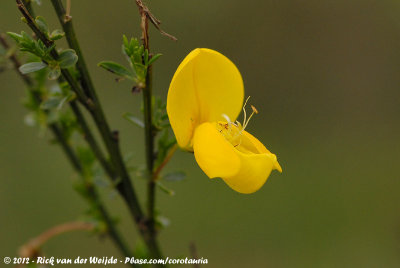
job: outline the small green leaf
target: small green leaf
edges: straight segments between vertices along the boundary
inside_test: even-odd
[[[63,99],[59,97],[52,97],[46,100],[41,103],[40,108],[44,110],[48,110],[59,107],[59,106]]]
[[[135,80],[134,75],[132,72],[125,67],[115,62],[109,61],[102,61],[97,65],[107,70],[108,71],[113,73],[119,76],[124,77],[131,80]]]
[[[136,117],[132,114],[128,112],[124,114],[123,117],[124,118],[130,122],[141,128],[144,128],[144,123],[140,119]]]
[[[169,226],[170,224],[170,220],[166,217],[159,215],[155,218],[157,226],[161,228],[165,228]]]
[[[22,31],[21,34],[25,42],[26,41],[34,41],[34,40],[31,35],[27,34],[26,32]]]
[[[43,17],[39,16],[37,16],[35,20],[36,24],[41,31],[48,36],[49,29],[47,23]]]
[[[14,39],[18,44],[20,41],[22,41],[23,38],[22,35],[12,32],[7,32],[7,35]]]
[[[78,60],[78,57],[73,49],[66,49],[60,53],[58,61],[59,61],[60,67],[61,68],[66,69],[64,68],[69,68],[75,65]]]
[[[173,172],[169,173],[164,176],[163,177],[164,180],[169,181],[181,181],[185,179],[186,178],[186,174],[185,173],[181,171],[176,171],[178,172]]]
[[[156,183],[159,188],[160,189],[165,193],[171,196],[174,196],[175,194],[176,193],[172,190],[168,188],[158,181],[156,181]]]
[[[65,36],[65,33],[62,31],[58,29],[54,30],[50,35],[50,39],[54,41],[57,40],[58,40]]]
[[[56,80],[61,74],[61,70],[59,66],[57,66],[52,69],[50,71],[48,75],[48,79],[52,80]]]
[[[45,63],[41,62],[29,62],[31,63],[27,63],[19,67],[19,71],[23,74],[26,74],[40,70],[48,66]]]
[[[149,61],[147,65],[149,66],[155,62],[161,55],[162,57],[162,54],[158,53],[160,54],[157,54],[153,56],[152,57]]]

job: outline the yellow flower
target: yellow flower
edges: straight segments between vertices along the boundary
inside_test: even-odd
[[[241,193],[252,193],[258,190],[266,181],[273,169],[282,172],[276,156],[267,150],[263,144],[245,130],[250,117],[258,111],[252,106],[253,112],[247,120],[245,106],[243,106],[244,90],[241,74],[235,65],[226,57],[218,52],[208,49],[200,48],[192,51],[182,62],[175,73],[169,88],[167,102],[167,111],[178,145],[184,150],[193,151],[198,164],[209,178],[221,178],[234,190]],[[235,121],[243,107],[245,118],[243,124]]]

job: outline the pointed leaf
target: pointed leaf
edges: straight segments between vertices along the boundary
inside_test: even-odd
[[[119,76],[124,77],[128,79],[133,80],[135,79],[134,76],[133,72],[129,70],[125,67],[115,62],[109,61],[102,61],[97,65],[107,70],[108,71],[113,73]]]
[[[22,35],[12,32],[7,32],[7,35],[14,39],[18,44],[20,41],[22,41],[23,38]]]
[[[163,178],[164,180],[169,181],[180,181],[185,179],[186,178],[186,174],[185,173],[181,171],[176,171],[178,172],[173,172],[166,174]]]
[[[132,114],[128,112],[124,114],[123,117],[124,118],[130,122],[141,128],[144,128],[144,123],[140,119],[136,117]]]
[[[156,183],[159,188],[160,189],[165,193],[171,196],[174,196],[175,194],[176,193],[172,190],[166,187],[161,183],[158,180]]]
[[[26,74],[40,70],[48,66],[45,63],[41,62],[29,62],[31,63],[27,63],[19,67],[19,71],[23,74]]]
[[[162,57],[162,54],[157,54],[153,56],[151,56],[153,57],[149,60],[148,65],[150,65],[154,63],[161,55]]]

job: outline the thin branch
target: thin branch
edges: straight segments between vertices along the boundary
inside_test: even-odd
[[[55,123],[51,123],[53,124],[49,124],[49,127],[58,142],[61,146],[68,159],[69,159],[73,167],[77,172],[81,172],[82,167],[78,158],[66,139],[64,134],[60,127]],[[8,57],[13,64],[14,69],[24,82],[30,90],[35,102],[38,106],[42,102],[42,98],[39,92],[34,89],[34,82],[28,75],[20,73],[19,68],[21,64],[15,53],[13,53]],[[2,46],[6,49],[11,49],[5,38],[4,34],[0,34],[0,42]]]
[[[145,86],[142,90],[143,94],[144,118],[145,130],[146,166],[148,178],[147,197],[147,214],[148,218],[147,223],[147,227],[149,231],[148,238],[153,244],[156,251],[154,257],[158,258],[162,256],[158,245],[156,236],[157,236],[155,225],[155,205],[156,183],[153,179],[154,160],[155,156],[154,147],[154,139],[155,135],[154,128],[152,121],[152,67],[151,64],[148,68],[146,76]],[[147,7],[143,4],[141,0],[136,0],[139,10],[141,18],[142,39],[144,47],[150,53],[149,44],[148,21],[152,16]]]
[[[158,180],[160,174],[163,169],[168,163],[171,159],[178,147],[177,143],[176,145],[175,143],[174,145],[169,151],[167,155],[161,164],[157,167],[153,173],[153,178],[151,178],[155,181]]]
[[[119,145],[118,132],[111,132],[107,121],[102,110],[99,102],[94,92],[89,93],[92,98],[88,97],[67,69],[61,69],[61,73],[72,89],[77,95],[78,99],[90,112],[102,137],[108,151],[110,155],[111,161],[118,175],[120,176],[121,180],[117,181],[117,178],[111,178],[117,182],[116,187],[126,203],[135,221],[138,225],[142,234],[145,230],[142,227],[141,222],[143,221],[144,217],[135,193],[134,193],[131,181],[120,151]],[[40,40],[49,48],[54,42],[49,40],[39,29],[31,16],[21,1],[22,0],[16,0],[19,9],[25,18],[28,25],[35,33]],[[58,58],[58,54],[55,48],[51,51],[51,55],[56,61]],[[81,60],[77,62],[83,61],[82,55],[76,50],[78,56]],[[90,88],[86,84],[86,94]],[[81,74],[82,78],[87,76]]]
[[[109,177],[113,178],[116,177],[115,171],[103,154],[103,153],[87,123],[82,113],[79,108],[78,104],[73,101],[69,103],[74,114],[77,119],[78,123],[82,130],[82,134],[85,140],[86,140],[100,164]]]
[[[144,14],[147,18],[161,34],[169,38],[174,41],[177,41],[177,38],[172,35],[167,33],[160,28],[161,21],[156,18],[150,11],[146,5],[141,1],[143,0],[135,0],[136,3],[139,9],[139,11],[141,15]]]
[[[21,64],[15,53],[12,53],[9,57],[14,66],[14,68],[16,72],[23,80],[27,85],[31,86],[33,85],[33,81],[29,78],[29,76],[23,74],[18,70],[21,65]],[[4,34],[2,32],[0,35],[0,42],[3,47],[7,50],[11,49],[10,48],[10,46],[6,40],[6,38]]]
[[[121,180],[118,182],[116,177],[111,179],[117,180],[116,188],[123,198],[127,205],[149,250],[153,256],[161,256],[157,243],[148,228],[144,223],[145,219],[132,185],[130,177],[120,151],[118,132],[114,131],[112,133],[95,92],[93,85],[77,40],[72,25],[72,19],[65,23],[63,19],[65,12],[60,0],[51,0],[56,11],[62,26],[66,34],[67,40],[71,48],[75,50],[78,56],[77,68],[81,75],[81,82],[84,92],[69,72],[68,70],[62,69],[62,74],[65,80],[69,83],[71,87],[77,94],[78,98],[81,102],[90,112],[102,137],[110,157],[112,165],[119,176]],[[40,31],[22,4],[21,0],[16,0],[20,10],[26,19],[28,24],[31,28],[44,43],[48,48],[53,42],[47,39],[45,35]],[[55,60],[59,57],[54,48],[51,53]]]
[[[70,222],[55,226],[47,230],[36,237],[33,238],[28,242],[19,248],[19,256],[24,257],[29,257],[31,258],[37,256],[40,249],[48,240],[61,234],[73,231],[92,231],[95,227],[95,225],[91,223],[85,222],[75,221],[77,222]]]
[[[105,207],[102,203],[96,190],[89,185],[85,183],[85,185],[91,199],[95,204],[107,226],[108,230],[108,233],[121,251],[126,257],[131,257],[132,255],[122,238],[119,234]],[[76,171],[82,175],[83,169],[79,159],[65,137],[65,135],[62,130],[57,124],[53,123],[48,125],[56,139],[63,149],[67,157]],[[19,74],[29,89],[32,93],[34,100],[38,106],[42,101],[39,91],[34,90],[34,83],[28,75],[23,74],[18,70],[21,64],[15,53],[11,53],[10,59],[14,66],[15,71]],[[3,34],[0,34],[0,42],[6,50],[10,48]],[[78,112],[74,111],[78,121],[84,120],[83,115],[81,118],[79,108],[77,106],[76,108]],[[80,122],[82,128],[87,127],[85,122]],[[75,102],[71,102],[71,109],[75,106]],[[91,136],[91,132],[86,129],[85,133],[89,133]]]
[[[16,0],[18,8],[26,20],[28,25],[33,31],[40,40],[44,43],[46,47],[51,47],[54,43],[52,40],[48,39],[46,35],[38,28],[33,18],[30,14],[21,0]],[[90,108],[91,101],[85,94],[75,81],[69,71],[65,69],[61,69],[61,72],[65,79],[71,86],[71,87],[77,95],[78,99],[82,102],[82,104]],[[56,60],[58,60],[59,56],[56,49],[52,49],[50,53],[52,57]]]
[[[32,0],[23,0],[23,2],[27,9],[30,14],[34,17],[35,17],[35,15],[34,11],[32,7]]]
[[[72,23],[72,19],[66,21],[64,20],[66,12],[60,0],[52,0],[52,3],[66,36],[69,46],[74,49],[78,56],[77,68],[81,76],[81,84],[91,103],[89,110],[94,120],[104,142],[108,152],[115,171],[121,179],[119,182],[117,177],[112,177],[113,181],[117,181],[116,187],[126,202],[135,221],[141,229],[143,229],[141,223],[144,217],[138,201],[136,195],[133,190],[133,186],[119,147],[119,141],[118,132],[114,131],[112,132],[109,126],[92,82],[81,50]],[[79,85],[73,85],[75,81],[69,81],[73,88]]]

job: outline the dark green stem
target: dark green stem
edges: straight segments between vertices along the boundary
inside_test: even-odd
[[[86,188],[90,197],[95,205],[96,205],[97,210],[101,213],[103,219],[106,224],[107,228],[107,232],[117,246],[126,258],[127,257],[132,257],[133,253],[129,250],[129,248],[118,231],[113,220],[108,213],[97,192],[93,185],[87,185]],[[133,264],[130,266],[137,267],[135,266],[137,265]]]
[[[118,132],[111,132],[111,131],[100,104],[96,98],[94,99],[87,96],[68,70],[62,68],[61,73],[63,77],[68,83],[73,91],[77,94],[78,100],[88,109],[92,116],[104,142],[110,156],[111,162],[116,172],[119,176],[121,180],[118,181],[118,178],[112,178],[116,183],[116,187],[127,204],[132,215],[140,227],[144,217],[144,216],[139,205],[136,195],[133,190],[131,181],[120,151],[119,145]],[[40,40],[49,48],[54,42],[50,40],[41,32],[21,1],[22,0],[16,0],[19,9],[25,18],[28,25],[35,33]],[[59,57],[56,49],[52,49],[51,55],[55,61]],[[81,61],[83,59],[82,55],[78,55]],[[91,97],[96,96],[92,94]]]
[[[145,129],[146,160],[146,166],[148,177],[147,209],[148,217],[148,225],[152,235],[156,235],[155,232],[155,217],[154,213],[155,205],[155,182],[153,178],[154,160],[154,134],[152,120],[152,83],[151,74],[153,68],[149,67],[147,72],[146,79],[146,83],[145,88],[143,88],[144,119]]]
[[[61,146],[64,152],[71,163],[74,169],[78,172],[82,172],[82,167],[78,158],[71,147],[66,139],[64,134],[60,127],[55,123],[51,123],[53,124],[49,124],[49,127],[53,133],[56,139]],[[13,65],[14,69],[29,89],[32,95],[36,105],[40,105],[42,98],[40,94],[34,87],[34,83],[32,79],[27,75],[23,74],[18,70],[21,64],[15,53],[12,53],[9,58]],[[11,49],[7,42],[4,35],[0,33],[0,43],[6,50]]]
[[[69,46],[74,49],[78,56],[77,68],[81,75],[81,84],[85,94],[88,98],[89,103],[88,108],[99,130],[108,152],[115,171],[121,179],[116,186],[121,195],[123,196],[136,222],[140,223],[143,219],[143,214],[136,196],[134,192],[132,183],[121,154],[119,146],[119,141],[118,132],[112,132],[109,126],[102,108],[97,96],[92,82],[82,53],[77,39],[75,33],[71,19],[65,19],[65,10],[60,0],[52,0],[52,3],[66,36]],[[72,78],[66,77],[66,79],[72,86],[72,88],[80,88]],[[117,180],[118,178],[114,176],[112,179]],[[65,70],[63,70],[63,76],[64,74]]]
[[[107,231],[114,242],[126,258],[127,257],[132,257],[132,253],[122,238],[115,226],[108,212],[102,202],[95,188],[84,182],[90,198],[97,208],[107,226]],[[83,176],[83,171],[81,163],[74,151],[72,147],[67,140],[62,130],[56,123],[53,123],[48,126],[59,143],[74,169]],[[27,75],[22,74],[19,70],[21,64],[14,52],[9,58],[12,63],[15,70],[20,76],[32,94],[35,102],[38,106],[43,101],[39,91],[35,90],[33,80]],[[78,122],[79,120],[85,133],[92,133],[85,131],[84,127],[87,126],[81,113],[75,102],[71,102],[71,107],[75,112]],[[10,48],[4,37],[4,35],[0,34],[0,44],[6,49]]]
[[[32,16],[33,17],[35,17],[35,15],[34,11],[32,7],[32,0],[24,0],[21,2],[23,2],[25,6],[28,11]]]
[[[100,147],[94,137],[78,105],[75,101],[71,101],[73,102],[70,102],[70,106],[74,114],[77,119],[78,123],[81,127],[84,138],[87,142],[92,150],[94,154],[105,171],[110,178],[116,177],[115,172],[110,164],[103,154]]]
[[[161,256],[156,242],[145,224],[145,218],[138,201],[131,182],[130,177],[121,154],[119,144],[118,132],[111,132],[110,128],[95,92],[93,85],[77,40],[73,28],[71,20],[64,20],[65,16],[65,12],[60,0],[51,0],[54,6],[70,46],[76,51],[79,59],[77,63],[77,67],[81,75],[81,82],[82,88],[77,83],[68,70],[62,69],[61,71],[64,78],[69,84],[74,92],[76,93],[79,101],[88,109],[94,120],[104,142],[110,157],[111,163],[120,179],[116,178],[112,178],[116,183],[116,187],[127,205],[149,250],[153,256]],[[31,28],[47,47],[51,46],[54,43],[46,37],[37,27],[33,19],[20,0],[16,0],[19,8]],[[51,52],[52,57],[56,60],[58,59],[58,53],[54,48]]]
[[[155,251],[152,257],[161,258],[162,254],[157,241],[157,234],[155,226],[155,209],[156,183],[154,179],[154,160],[155,156],[154,147],[154,139],[155,135],[152,117],[152,67],[148,66],[146,77],[146,82],[144,88],[142,88],[143,93],[144,115],[146,155],[146,166],[148,179],[147,198],[147,214],[148,218],[147,222],[148,234],[148,238],[155,248]],[[147,7],[143,4],[141,0],[135,0],[138,7],[141,18],[142,39],[144,48],[150,53],[148,27],[150,14]]]

